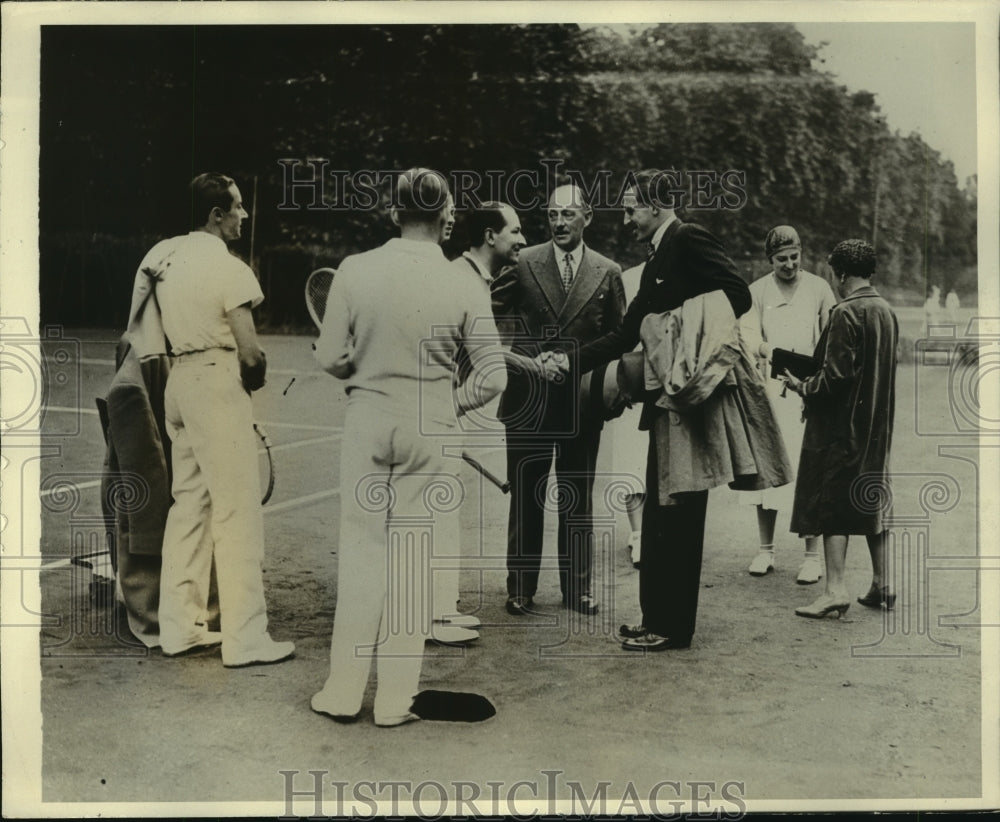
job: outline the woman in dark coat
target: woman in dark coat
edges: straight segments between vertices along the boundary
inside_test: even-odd
[[[787,384],[805,399],[806,424],[795,492],[791,530],[800,534],[823,534],[826,570],[826,592],[810,605],[795,610],[797,615],[815,618],[845,614],[851,600],[843,579],[848,535],[865,535],[873,564],[873,583],[867,594],[857,600],[865,606],[891,608],[895,600],[885,575],[885,547],[891,496],[889,490],[889,456],[893,424],[898,321],[888,304],[869,283],[877,265],[873,247],[863,240],[846,240],[837,245],[829,258],[842,300],[831,312],[829,322],[819,341],[814,355],[820,370],[802,382],[786,372]]]

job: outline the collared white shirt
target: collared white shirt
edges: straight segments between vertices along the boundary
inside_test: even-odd
[[[156,286],[156,296],[162,317],[163,330],[170,341],[174,355],[215,348],[236,349],[236,342],[226,315],[234,308],[248,303],[255,308],[265,299],[253,271],[242,260],[231,254],[223,239],[204,231],[194,231],[162,241],[151,249],[140,264],[140,269],[151,268],[161,273],[162,277]]]
[[[670,218],[663,222],[657,229],[651,239],[650,243],[655,251],[658,247],[669,226],[678,219],[675,213]]]
[[[462,258],[466,260],[473,269],[485,282],[488,285],[492,284],[493,278],[489,272],[480,267],[480,265],[472,255],[467,251],[462,253]]]
[[[572,273],[574,278],[578,272],[584,253],[584,243],[582,242],[571,252],[565,251],[553,242],[553,246],[556,260],[560,275],[561,277],[566,268],[566,263],[565,259],[567,252],[570,256]]]
[[[655,253],[669,226],[678,219],[674,213],[670,218],[663,222],[657,229],[649,242]],[[660,278],[656,278],[657,284],[662,283],[664,281]]]
[[[461,343],[475,363],[482,350],[499,345],[488,289],[449,262],[438,244],[397,237],[374,249],[344,258],[329,292],[326,311],[313,355],[324,369],[346,381],[346,389],[352,400],[368,400],[411,416],[415,411],[423,419],[455,423],[453,380],[455,355]]]

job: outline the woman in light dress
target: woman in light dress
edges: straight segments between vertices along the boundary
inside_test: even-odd
[[[629,483],[638,490],[626,496],[625,505],[630,527],[628,546],[629,556],[634,567],[638,568],[641,560],[640,552],[642,511],[645,498],[645,472],[649,443],[648,432],[638,430],[641,404],[636,403],[613,422],[613,471],[617,474],[631,476]],[[631,303],[638,291],[644,263],[623,272],[622,279],[627,304]]]
[[[739,319],[741,334],[748,351],[757,356],[792,465],[797,465],[803,439],[802,400],[798,395],[784,391],[784,382],[771,376],[771,357],[773,349],[778,348],[811,356],[836,300],[830,285],[823,279],[801,269],[801,243],[795,228],[782,224],[772,229],[765,239],[765,253],[773,268],[772,272],[750,284],[753,307]],[[751,575],[763,576],[775,568],[774,534],[779,510],[790,516],[794,494],[794,482],[784,486],[757,492],[740,492],[741,503],[756,505],[760,546],[748,569]],[[823,575],[823,561],[819,551],[820,542],[816,535],[806,535],[805,554],[797,578],[798,584],[813,584]]]

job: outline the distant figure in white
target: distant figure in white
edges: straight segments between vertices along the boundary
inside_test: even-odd
[[[945,314],[947,323],[957,328],[959,321],[960,300],[955,290],[950,289],[945,299]]]
[[[931,333],[931,328],[936,325],[940,324],[941,320],[940,289],[937,285],[930,286],[930,292],[924,304],[924,310],[925,316],[928,337]]]

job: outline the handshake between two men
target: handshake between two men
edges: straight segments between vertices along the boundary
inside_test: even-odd
[[[569,358],[563,351],[546,351],[533,358],[532,362],[536,365],[544,379],[551,383],[561,383],[570,369]]]

